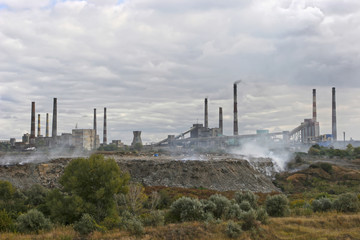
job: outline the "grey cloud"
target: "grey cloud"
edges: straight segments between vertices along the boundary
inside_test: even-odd
[[[10,122],[0,117],[1,126],[7,126],[2,132],[1,138],[18,137],[29,129],[30,101],[36,101],[38,112],[51,112],[53,97],[58,97],[59,107],[59,132],[70,132],[76,123],[85,127],[92,127],[92,111],[95,106],[98,110],[98,121],[101,121],[102,107],[108,107],[109,139],[123,139],[128,144],[132,137],[131,130],[143,130],[143,138],[149,141],[160,140],[170,134],[176,134],[189,128],[192,124],[203,120],[203,98],[209,96],[210,126],[217,127],[218,107],[224,107],[225,134],[232,134],[232,83],[241,77],[246,84],[239,86],[239,110],[240,130],[245,133],[254,133],[257,128],[263,128],[289,130],[311,115],[311,88],[329,89],[333,86],[339,87],[339,92],[348,91],[348,86],[359,87],[358,75],[359,55],[359,35],[356,29],[359,22],[358,5],[356,1],[342,1],[344,6],[337,10],[337,4],[326,1],[270,1],[262,2],[240,1],[173,1],[134,0],[122,2],[94,0],[90,1],[58,1],[49,7],[43,8],[40,1],[29,9],[27,2],[11,10],[5,9],[0,10],[0,72],[1,115],[16,117],[17,130],[12,130]],[[348,130],[356,117],[359,112],[339,107],[339,112],[347,117],[339,121],[339,126]],[[353,107],[359,97],[354,93],[355,102],[346,98],[338,102]],[[329,120],[325,117],[319,117],[324,124],[323,133],[329,130]],[[318,114],[327,115],[328,107],[324,104]],[[18,102],[3,101],[9,95]]]

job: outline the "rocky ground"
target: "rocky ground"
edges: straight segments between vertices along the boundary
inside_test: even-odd
[[[273,169],[271,160],[262,159],[258,165],[250,164],[247,160],[235,158],[234,156],[223,156],[210,155],[188,156],[184,155],[172,156],[160,156],[156,157],[152,155],[109,155],[116,160],[121,169],[130,173],[133,181],[140,182],[146,186],[162,186],[192,188],[206,188],[220,191],[235,190],[249,190],[257,192],[269,192],[278,190],[273,184],[268,173]],[[9,181],[17,187],[22,188],[27,188],[34,184],[40,184],[49,188],[58,187],[58,180],[67,164],[73,159],[71,158],[64,158],[50,159],[44,162],[39,160],[31,162],[25,159],[34,156],[24,155],[24,160],[22,164],[4,165],[0,166],[0,179]]]

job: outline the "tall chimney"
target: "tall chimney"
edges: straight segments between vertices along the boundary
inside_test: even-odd
[[[333,87],[332,90],[332,135],[333,141],[337,141],[337,135],[336,118],[336,104],[335,91],[335,87]]]
[[[204,124],[206,129],[208,129],[208,100],[209,99],[205,98],[205,109]]]
[[[238,118],[237,101],[237,83],[234,83],[233,87],[234,91],[234,122],[233,133],[234,135],[238,135]]]
[[[46,117],[46,137],[49,137],[49,115],[47,112]]]
[[[107,119],[106,112],[106,108],[104,108],[104,120],[103,135],[103,144],[106,145],[107,145]]]
[[[30,140],[31,142],[31,139],[35,139],[35,102],[32,102],[31,107],[31,125]]]
[[[40,119],[40,114],[38,114],[38,131],[37,135],[39,138],[41,134],[41,130]]]
[[[54,139],[57,135],[57,98],[54,98],[53,101],[53,116],[52,131],[52,136]]]
[[[317,117],[316,102],[316,89],[313,89],[313,121],[314,123],[317,121]]]
[[[219,107],[219,124],[220,134],[223,135],[223,118],[222,107]]]
[[[95,132],[94,145],[94,149],[96,149],[96,145],[97,141],[96,142],[97,134],[97,129],[96,114],[96,108],[94,108],[94,117],[93,128]]]

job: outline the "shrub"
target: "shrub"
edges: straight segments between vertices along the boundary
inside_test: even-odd
[[[246,231],[247,230],[249,230],[253,228],[258,225],[257,224],[256,220],[257,218],[256,211],[252,209],[253,210],[247,211],[249,212],[244,212],[241,217],[242,221],[243,219],[242,229]]]
[[[175,201],[170,207],[170,213],[173,219],[177,221],[183,221],[181,222],[187,221],[202,220],[204,216],[204,213],[201,202],[197,199],[193,199],[188,197],[181,197],[181,198]]]
[[[164,225],[164,214],[163,212],[158,210],[154,210],[147,214],[142,215],[142,221],[145,226],[160,226]]]
[[[115,228],[118,228],[120,226],[121,220],[119,216],[108,216],[99,224],[109,230],[111,230]]]
[[[75,231],[84,236],[91,234],[92,232],[96,230],[96,223],[94,219],[88,214],[83,214],[80,220],[75,223],[73,227]]]
[[[314,146],[310,147],[310,149],[308,150],[308,154],[311,155],[320,155],[320,149],[316,148]]]
[[[230,238],[237,238],[242,234],[242,230],[240,225],[239,224],[232,221],[229,221],[226,227],[226,231],[225,231],[227,236]]]
[[[251,205],[250,204],[247,200],[245,200],[241,202],[239,206],[241,210],[246,211],[246,212],[252,209]]]
[[[216,209],[216,204],[213,202],[207,199],[203,199],[199,201],[201,202],[204,212],[206,213],[210,213],[209,214],[213,215],[213,213]]]
[[[254,193],[250,191],[245,191],[247,192],[236,192],[234,197],[236,202],[240,205],[243,201],[248,201],[253,209],[255,209],[257,208],[257,204],[258,196],[254,194]]]
[[[4,209],[0,211],[0,232],[11,231],[15,230],[14,229],[14,225],[13,221],[6,211]]]
[[[332,203],[330,199],[326,198],[321,198],[317,200],[313,200],[311,204],[314,212],[319,212],[328,211],[332,209]]]
[[[265,209],[263,208],[259,208],[256,213],[257,217],[256,216],[256,220],[260,221],[262,224],[266,224],[268,223],[268,219],[269,219],[268,215]]]
[[[359,200],[356,195],[357,194],[350,193],[346,193],[341,195],[340,194],[339,198],[334,201],[334,205],[333,203],[335,209],[340,212],[358,212],[360,208],[360,204]]]
[[[20,232],[34,232],[38,233],[40,229],[41,230],[50,230],[52,226],[50,220],[44,217],[43,213],[35,209],[33,209],[24,214],[23,214],[18,217],[16,222],[17,228]]]
[[[332,173],[332,165],[328,163],[324,162],[323,162],[321,163],[320,164],[320,168],[327,172],[328,173]]]
[[[221,218],[227,214],[227,210],[228,211],[231,204],[230,200],[226,198],[226,197],[219,194],[216,194],[209,197],[209,201],[210,201],[214,203],[216,207],[213,211],[213,214],[215,218]]]
[[[278,194],[280,195],[268,196],[267,197],[265,203],[267,213],[271,216],[277,217],[281,217],[287,215],[289,212],[288,200],[286,196],[282,194]]]
[[[144,229],[142,224],[139,220],[135,218],[130,218],[132,219],[128,219],[125,224],[126,225],[126,229],[132,234],[138,236],[143,235],[144,233]]]
[[[243,212],[240,207],[237,203],[233,203],[230,207],[227,213],[226,218],[227,219],[240,219]]]

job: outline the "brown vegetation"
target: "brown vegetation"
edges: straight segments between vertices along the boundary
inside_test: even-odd
[[[267,239],[271,240],[284,239],[282,240],[291,239],[303,240],[314,239],[326,239],[343,240],[347,239],[351,240],[360,239],[360,213],[356,214],[341,214],[335,212],[315,214],[310,217],[295,217],[271,218],[269,225],[260,225],[258,229],[250,231],[243,232],[239,239]],[[116,230],[104,233],[98,232],[94,232],[88,239],[155,239],[176,239],[180,240],[195,239],[229,239],[225,234],[225,222],[212,223],[186,222],[188,223],[171,224],[159,227],[149,227],[145,228],[145,234],[141,237],[131,236],[128,232]],[[80,239],[79,237],[70,226],[66,227],[59,227],[49,232],[37,234],[29,234],[1,233],[0,239],[60,239]]]

